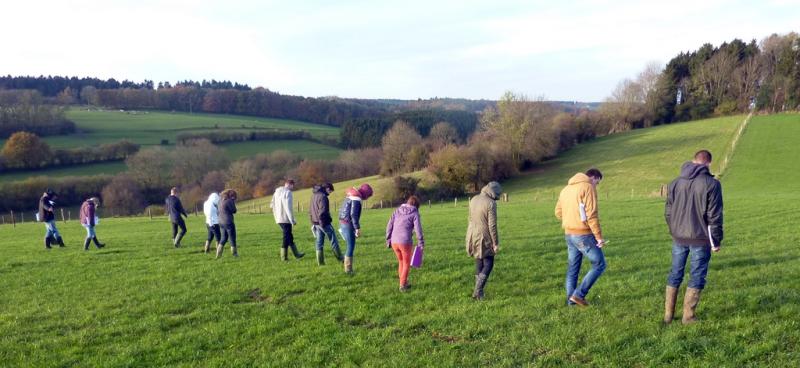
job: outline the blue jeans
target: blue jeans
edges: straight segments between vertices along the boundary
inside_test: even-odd
[[[45,222],[46,229],[46,233],[45,238],[47,238],[51,237],[55,239],[59,237],[60,237],[59,231],[58,230],[56,226],[56,222],[57,221],[53,220],[51,221]]]
[[[90,239],[94,238],[96,235],[95,231],[94,226],[87,225],[83,225],[84,227],[87,231],[87,238]]]
[[[568,253],[568,265],[565,284],[567,296],[567,304],[573,304],[568,299],[573,295],[581,298],[585,298],[592,286],[603,273],[606,267],[603,251],[597,247],[597,243],[593,234],[587,235],[565,235]],[[591,269],[584,277],[579,287],[576,288],[582,262],[584,255],[588,258],[592,265]]]
[[[687,259],[691,254],[690,263],[690,279],[688,283],[688,288],[703,289],[705,285],[708,266],[711,256],[711,248],[707,245],[684,245],[673,243],[672,252],[672,267],[667,279],[667,285],[678,288],[682,282],[684,274]]]
[[[315,236],[315,242],[316,250],[322,251],[324,247],[325,237],[329,238],[333,249],[338,250],[339,246],[338,239],[333,228],[331,224],[324,225],[326,226],[318,225],[313,225],[312,228],[313,235]]]
[[[339,230],[346,243],[346,249],[345,256],[352,258],[354,252],[356,240],[355,234],[355,230],[353,226],[348,224],[340,224]]]

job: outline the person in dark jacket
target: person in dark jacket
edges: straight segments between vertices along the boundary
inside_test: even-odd
[[[166,210],[169,216],[170,221],[172,225],[172,232],[173,244],[176,248],[180,247],[180,243],[187,231],[183,217],[188,217],[188,216],[179,198],[178,197],[179,191],[176,187],[172,187],[169,195],[165,200],[166,206]],[[179,228],[181,232],[177,232]]]
[[[665,295],[665,309],[664,322],[668,324],[672,322],[679,287],[683,279],[687,258],[690,258],[690,278],[684,299],[682,321],[685,325],[697,321],[695,311],[705,284],[711,252],[719,252],[723,236],[723,203],[721,185],[710,173],[709,166],[712,161],[712,154],[706,150],[696,152],[693,161],[683,163],[680,176],[671,182],[668,188],[665,210],[665,218],[673,239],[672,254],[672,267],[668,277]]]
[[[409,287],[408,282],[408,274],[413,252],[412,232],[416,234],[418,245],[420,249],[424,249],[424,238],[419,211],[420,201],[416,196],[412,195],[407,200],[407,201],[395,210],[387,224],[386,235],[387,246],[393,249],[398,261],[399,291],[403,292],[407,291]]]
[[[339,221],[340,225],[339,230],[347,245],[344,261],[344,272],[348,274],[353,274],[352,262],[356,241],[361,235],[360,219],[362,208],[362,201],[367,199],[373,195],[373,188],[368,184],[363,184],[357,189],[352,187],[346,191],[346,196],[339,212]]]
[[[332,218],[330,212],[329,196],[334,190],[332,183],[325,183],[325,184],[314,186],[312,190],[313,195],[311,200],[309,212],[311,224],[311,230],[315,238],[316,253],[318,265],[324,265],[324,243],[326,237],[330,239],[333,253],[337,260],[342,261],[343,259],[339,246],[338,239],[332,225]]]
[[[97,218],[96,213],[96,209],[99,205],[99,200],[95,196],[83,202],[81,206],[79,212],[80,221],[81,225],[85,227],[87,231],[87,236],[84,243],[84,250],[88,251],[92,241],[98,249],[102,248],[106,245],[98,241],[95,230]]]
[[[46,229],[44,244],[46,249],[51,249],[51,244],[57,244],[61,247],[65,247],[63,240],[56,226],[55,213],[55,201],[57,198],[57,194],[49,188],[42,196],[39,202],[38,221],[45,223]]]
[[[237,193],[231,189],[227,189],[220,194],[222,198],[219,205],[219,223],[222,236],[216,250],[216,258],[220,257],[226,243],[230,238],[232,255],[237,258],[238,256],[236,237],[236,230],[234,220],[234,215],[237,211],[235,204],[237,197]]]

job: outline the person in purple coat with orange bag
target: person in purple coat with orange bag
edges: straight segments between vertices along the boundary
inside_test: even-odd
[[[419,211],[420,202],[418,198],[412,195],[408,198],[407,202],[398,207],[392,215],[387,225],[386,234],[387,247],[391,247],[394,251],[398,260],[399,290],[403,292],[407,291],[409,287],[407,280],[413,251],[412,232],[416,234],[419,247],[424,250],[424,237],[422,229]]]

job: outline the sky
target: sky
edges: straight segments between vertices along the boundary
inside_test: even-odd
[[[204,80],[230,80],[291,95],[410,99],[440,97],[497,99],[506,91],[554,100],[602,101],[622,79],[635,77],[649,61],[664,64],[680,52],[694,50],[706,43],[718,44],[735,38],[760,40],[772,33],[800,32],[800,0],[724,1],[713,0],[617,1],[349,1],[202,1],[112,1],[27,1],[0,2],[0,75],[59,75],[153,81]]]

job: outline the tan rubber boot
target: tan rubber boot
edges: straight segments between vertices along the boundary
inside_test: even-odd
[[[666,324],[670,324],[674,317],[674,312],[678,294],[678,289],[674,287],[670,286],[666,286],[665,297],[665,313],[663,322]]]
[[[691,324],[697,322],[695,311],[700,299],[701,289],[687,288],[684,300],[682,322],[684,324]]]
[[[344,259],[344,269],[345,273],[350,274],[354,273],[353,272],[352,263],[352,257],[349,257],[345,256]]]
[[[224,248],[225,247],[221,244],[217,243],[216,252],[216,259],[219,259],[222,255]]]
[[[280,256],[282,261],[288,261],[288,252],[287,248],[281,248],[280,252]]]
[[[208,253],[210,249],[210,241],[206,241],[204,245],[203,251],[204,253]]]

